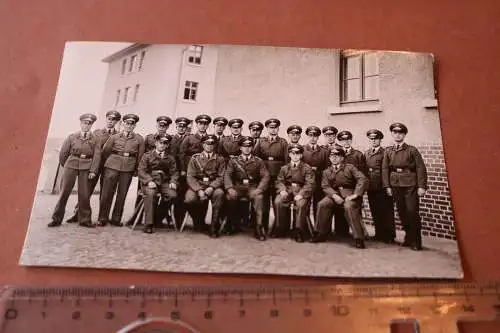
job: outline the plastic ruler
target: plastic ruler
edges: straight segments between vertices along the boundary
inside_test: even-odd
[[[144,332],[171,332],[293,332],[390,333],[391,323],[404,321],[412,323],[417,333],[456,333],[458,321],[488,321],[500,319],[500,282],[449,283],[372,284],[346,284],[302,286],[251,285],[243,286],[181,286],[149,287],[136,286],[84,287],[39,287],[5,286],[1,294],[1,310],[3,314],[1,332],[10,333],[45,332],[70,333],[87,332]]]

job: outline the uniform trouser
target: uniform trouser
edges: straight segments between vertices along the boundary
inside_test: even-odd
[[[318,223],[317,227],[320,235],[326,235],[330,233],[331,229],[332,215],[344,215],[353,231],[353,238],[358,239],[364,239],[364,231],[362,225],[362,218],[360,209],[362,202],[362,198],[358,198],[350,201],[344,201],[344,203],[339,205],[330,197],[325,197],[318,203],[318,208],[317,219]]]
[[[144,224],[150,226],[156,224],[155,221],[161,221],[163,218],[166,211],[165,207],[169,205],[172,200],[178,196],[175,190],[170,188],[168,183],[164,183],[158,188],[151,188],[147,186],[143,186],[142,190],[144,198]],[[158,192],[161,193],[161,199],[160,204],[156,207],[157,200],[157,196]]]
[[[267,232],[269,228],[269,219],[271,206],[272,204],[273,208],[275,215],[276,215],[276,211],[274,203],[276,198],[277,192],[276,186],[275,185],[277,177],[275,176],[271,176],[269,183],[269,184],[266,190],[263,194],[264,205],[263,208],[263,222],[264,228],[265,228]],[[276,216],[274,218],[276,222]]]
[[[193,219],[193,223],[196,228],[202,228],[204,225],[205,216],[206,216],[208,208],[208,200],[204,201],[201,201],[197,193],[191,189],[188,189],[185,196],[185,202],[187,210],[192,218]],[[212,208],[211,225],[212,229],[219,229],[220,221],[220,211],[223,205],[224,197],[224,191],[220,188],[218,188],[213,191],[211,196],[208,198],[212,204]]]
[[[188,190],[188,186],[186,180],[186,175],[180,177],[179,175],[177,192],[177,196],[174,200],[174,218],[178,230],[181,226],[186,214],[185,196]]]
[[[293,200],[293,195],[291,194],[285,197],[278,193],[275,200],[276,212],[276,222],[275,228],[281,231],[285,231],[289,228],[291,215],[290,212],[290,206],[293,201],[296,211],[294,223],[294,228],[305,230],[307,229],[307,218],[309,214],[311,198],[303,198],[298,201]]]
[[[99,198],[101,196],[103,183],[103,173],[101,172],[92,179],[89,180],[89,198],[91,197],[99,181],[100,185],[101,190],[99,194]],[[77,202],[74,209],[74,214],[77,215],[78,213],[79,206],[78,202]]]
[[[109,214],[115,191],[116,191],[116,199],[112,214],[111,221],[117,222],[121,222],[126,196],[131,183],[134,172],[124,172],[108,168],[105,168],[103,178],[104,179],[102,193],[100,198],[99,221],[109,221]]]
[[[226,198],[227,217],[230,225],[234,228],[238,228],[241,220],[242,216],[241,212],[243,211],[241,206],[244,202],[241,202],[241,198],[248,198],[252,203],[252,209],[255,215],[255,223],[257,227],[264,226],[264,208],[265,204],[264,199],[264,193],[255,194],[256,188],[251,188],[247,190],[234,188],[237,193],[236,197],[232,197],[228,194]]]
[[[405,232],[405,243],[420,246],[422,245],[421,234],[421,223],[419,211],[419,199],[416,186],[412,186],[410,187],[392,187],[393,196],[403,228]]]
[[[369,205],[375,228],[375,238],[380,240],[387,241],[394,240],[396,236],[395,229],[395,223],[394,208],[392,198],[388,196],[384,190],[369,190],[367,192]]]
[[[317,208],[318,204],[324,197],[324,193],[321,188],[316,188],[313,193],[311,202],[312,204],[313,213],[313,217],[316,218],[317,214]],[[317,223],[317,221],[313,221],[315,222],[316,225]]]
[[[90,183],[88,178],[89,170],[81,170],[66,168],[64,168],[62,176],[61,193],[58,201],[56,205],[52,216],[52,220],[61,223],[64,217],[65,212],[68,199],[74,186],[76,180],[78,177],[78,202],[79,206],[78,215],[78,219],[80,223],[87,223],[91,222],[90,192]]]

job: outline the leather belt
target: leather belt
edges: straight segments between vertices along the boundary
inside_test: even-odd
[[[72,155],[82,159],[91,159],[93,156],[94,155],[78,154],[72,154]]]
[[[114,154],[125,157],[134,157],[138,154],[134,152],[122,152],[114,151],[113,154]]]
[[[274,157],[270,156],[265,159],[268,161],[282,162],[283,161],[278,158],[276,158]]]
[[[414,172],[414,171],[408,168],[395,168],[391,167],[391,171],[394,172],[400,173],[405,171]]]

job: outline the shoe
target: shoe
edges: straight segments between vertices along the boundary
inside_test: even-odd
[[[353,242],[352,246],[359,249],[365,249],[366,247],[364,241],[365,240],[359,239],[355,239],[354,244]]]
[[[110,221],[108,220],[100,220],[97,222],[97,226],[99,226],[103,227],[110,223]]]
[[[304,241],[304,238],[301,230],[297,230],[297,231],[294,238],[296,242],[301,243],[305,242]]]
[[[221,235],[219,235],[219,229],[217,225],[216,227],[210,228],[210,230],[209,234],[210,238],[217,238]]]
[[[257,236],[256,238],[261,241],[263,241],[267,240],[267,234],[265,228],[262,226],[258,227],[257,228]]]
[[[422,251],[423,249],[422,245],[417,244],[413,244],[410,246],[411,250],[416,251]]]
[[[325,235],[317,234],[309,241],[312,243],[318,243],[325,242],[327,241],[328,235]]]
[[[153,226],[152,225],[148,225],[144,228],[143,232],[149,234],[153,234],[154,232]]]
[[[61,226],[61,222],[53,221],[46,226],[51,227],[57,227]]]
[[[68,223],[73,223],[78,222],[78,214],[74,214],[74,215],[65,221]]]
[[[81,222],[83,223],[79,223],[79,225],[84,227],[91,228],[95,228],[96,226],[90,222]]]

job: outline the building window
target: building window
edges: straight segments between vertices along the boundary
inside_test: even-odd
[[[130,89],[130,87],[126,87],[124,91],[123,102],[124,105],[126,105],[128,100],[128,96]]]
[[[198,88],[198,83],[196,82],[191,81],[187,81],[185,82],[184,95],[184,100],[195,101],[196,101],[197,90]]]
[[[201,64],[201,60],[203,51],[203,46],[196,45],[192,45],[189,47],[188,54],[188,62],[193,64],[197,64],[197,65]]]
[[[141,84],[136,84],[135,87],[133,98],[133,102],[137,102],[135,101],[137,100],[140,86],[140,85]]]
[[[132,55],[130,61],[131,59],[129,66],[129,72],[133,72],[135,70],[137,61],[137,55]]]
[[[121,91],[122,90],[118,89],[116,94],[115,105],[116,106],[119,104]]]
[[[143,67],[144,60],[146,52],[147,51],[142,51],[140,57],[138,70],[140,71]]]
[[[125,74],[127,62],[127,58],[126,58],[122,60],[122,64],[121,73],[123,75]]]
[[[366,101],[376,101],[379,97],[379,77],[377,53],[372,52],[356,53],[346,53],[341,55],[341,60],[340,73],[341,77],[340,92],[340,103],[348,103]]]

